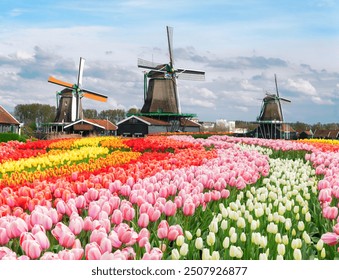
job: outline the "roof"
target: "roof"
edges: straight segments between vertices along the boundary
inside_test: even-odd
[[[14,118],[9,112],[0,105],[0,123],[3,124],[11,124],[20,125],[19,121]]]
[[[170,126],[170,123],[160,120],[148,117],[142,116],[141,116],[132,115],[124,119],[117,123],[117,125],[119,125],[133,118],[138,120],[148,125],[163,126]]]
[[[332,139],[337,138],[339,131],[339,130],[321,130],[317,129],[316,131],[315,129],[314,136],[316,138],[330,138]]]
[[[296,132],[292,127],[291,125],[284,123],[281,125],[281,129],[280,130],[284,132]]]
[[[113,123],[108,120],[102,119],[81,119],[65,126],[64,128],[67,128],[72,126],[81,122],[84,122],[106,130],[117,130],[117,126],[113,124]]]
[[[94,123],[100,126],[105,128],[105,130],[109,130],[112,131],[117,130],[118,127],[110,121],[105,119],[84,119],[87,120],[89,122]]]
[[[202,125],[192,120],[187,119],[185,118],[181,118],[180,120],[180,124],[181,126],[190,127],[201,127]]]

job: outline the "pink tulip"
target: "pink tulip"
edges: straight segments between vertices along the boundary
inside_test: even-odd
[[[58,258],[61,260],[76,260],[74,253],[71,250],[65,249],[58,252]]]
[[[122,223],[123,219],[123,215],[121,211],[119,209],[115,209],[113,212],[112,216],[111,217],[111,221],[113,224],[120,225],[118,224]]]
[[[318,200],[322,203],[328,202],[330,203],[332,201],[331,190],[330,188],[324,188],[326,189],[322,189],[319,191]]]
[[[165,220],[163,220],[159,223],[157,231],[157,236],[161,239],[167,238],[168,234],[169,228],[168,222]]]
[[[100,243],[99,244],[100,248],[102,253],[107,252],[112,252],[112,244],[111,240],[107,237],[103,237],[105,238],[102,238]]]
[[[99,214],[101,210],[100,206],[95,202],[91,202],[89,205],[88,212],[88,214],[93,220],[98,218]]]
[[[22,219],[20,218],[16,218],[16,219],[12,221],[6,229],[7,231],[7,236],[8,234],[9,238],[13,238],[20,237],[21,233],[28,231],[28,226],[26,222]]]
[[[75,204],[78,209],[84,209],[86,206],[86,201],[85,196],[81,195],[79,197],[78,195],[75,199]]]
[[[127,247],[121,250],[122,254],[124,254],[126,258],[126,260],[135,260],[136,254],[133,248],[131,247]]]
[[[165,205],[164,212],[166,216],[174,216],[176,213],[177,207],[175,203],[173,201],[169,200],[170,201],[167,201]]]
[[[93,230],[90,236],[90,243],[97,242],[95,243],[100,244],[102,239],[105,237],[107,237],[107,234],[104,228],[101,228]]]
[[[332,246],[337,244],[339,240],[339,235],[335,234],[337,233],[332,233],[328,232],[328,233],[323,234],[321,238],[323,241],[325,243]]]
[[[176,240],[179,235],[183,235],[183,233],[182,228],[178,225],[172,225],[174,226],[170,226],[168,232],[168,238],[171,242],[172,241]]]
[[[149,217],[147,213],[141,213],[138,220],[138,226],[142,228],[146,228],[148,226],[149,222]]]
[[[194,214],[195,210],[195,205],[192,200],[186,200],[184,203],[183,208],[183,212],[185,216],[192,216]]]
[[[322,209],[324,210],[322,210],[324,218],[332,220],[336,219],[338,215],[338,208],[336,207],[332,207],[328,206],[324,208]]]
[[[108,237],[109,238],[111,242],[113,247],[116,248],[120,248],[122,244],[122,243],[119,238],[117,232],[113,230],[114,231],[111,231]]]
[[[83,230],[84,226],[84,222],[81,216],[80,215],[79,217],[77,213],[76,216],[70,217],[69,225],[69,229],[73,232],[73,234],[77,235]]]
[[[93,220],[90,216],[86,216],[88,217],[85,217],[84,221],[83,230],[86,231],[92,231],[93,229],[93,224],[92,226]]]
[[[27,256],[31,259],[36,259],[40,257],[42,250],[42,249],[39,243],[35,240],[27,240],[23,241],[21,248],[25,251],[25,252]]]
[[[133,207],[126,203],[125,203],[120,206],[120,209],[123,215],[123,219],[127,221],[129,221],[133,220],[133,219],[135,215],[135,211]]]
[[[87,260],[100,260],[100,258],[102,254],[100,250],[100,248],[98,244],[94,242],[95,243],[88,243],[85,247],[85,255]]]
[[[147,252],[143,255],[142,260],[161,260],[163,255],[163,252],[158,248],[153,248],[148,254]]]
[[[149,208],[148,212],[147,210],[148,217],[149,215],[149,220],[152,222],[154,222],[158,220],[160,218],[161,214],[160,210],[156,209],[155,210],[152,206],[152,208]]]
[[[39,244],[42,250],[45,250],[49,248],[50,247],[50,243],[48,237],[47,237],[45,232],[41,231],[34,233],[34,238]]]
[[[5,228],[0,227],[0,245],[4,245],[8,243],[10,239],[7,234],[7,232]]]
[[[108,202],[109,202],[110,205],[113,212],[116,209],[118,209],[120,205],[120,201],[121,201],[119,196],[111,196]]]
[[[88,202],[94,201],[98,199],[99,195],[99,194],[98,190],[94,189],[95,188],[90,188],[84,195],[84,196]]]
[[[333,228],[334,233],[338,235],[339,235],[339,222],[337,222],[335,226]]]
[[[2,260],[6,258],[8,256],[12,256],[16,258],[16,253],[14,252],[10,249],[6,247],[0,247],[0,260]]]
[[[75,241],[75,236],[72,232],[67,226],[60,222],[56,224],[55,228],[51,231],[53,235],[58,241],[61,246],[68,248],[72,247]]]
[[[45,252],[40,259],[41,260],[59,260],[59,258],[58,254],[50,252]]]

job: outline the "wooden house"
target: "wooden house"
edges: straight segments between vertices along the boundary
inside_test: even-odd
[[[10,132],[18,134],[20,134],[20,125],[19,121],[14,118],[9,112],[0,105],[0,133],[6,132]]]

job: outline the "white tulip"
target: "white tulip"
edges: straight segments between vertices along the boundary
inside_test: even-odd
[[[296,248],[295,250],[294,248],[293,255],[294,259],[297,260],[301,260],[302,258],[301,250]]]
[[[180,259],[180,255],[177,249],[173,249],[171,252],[171,256],[172,260],[179,260]]]
[[[230,240],[229,237],[225,237],[223,241],[223,248],[227,249],[228,248],[230,244]]]
[[[180,248],[179,252],[181,256],[186,256],[188,252],[188,244],[186,243],[184,243]]]
[[[198,237],[195,242],[195,248],[199,250],[201,250],[203,247],[203,239],[200,237]]]

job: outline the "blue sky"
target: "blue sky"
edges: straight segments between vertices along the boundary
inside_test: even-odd
[[[18,104],[39,103],[55,105],[55,92],[61,88],[47,82],[49,74],[72,83],[76,81],[79,56],[86,58],[83,86],[109,96],[107,104],[83,99],[83,108],[94,108],[99,111],[114,108],[143,107],[143,72],[136,66],[138,58],[164,63],[168,62],[166,25],[174,27],[174,55],[176,67],[206,71],[206,81],[182,81],[178,83],[182,109],[183,113],[195,113],[200,120],[211,121],[218,119],[254,121],[259,113],[262,99],[267,91],[275,92],[274,74],[277,74],[280,95],[291,100],[291,104],[283,104],[284,119],[289,122],[324,123],[339,122],[339,13],[339,3],[334,0],[240,1],[218,0],[200,1],[196,0],[176,1],[126,0],[96,1],[2,0],[0,4],[0,104],[10,111]]]

